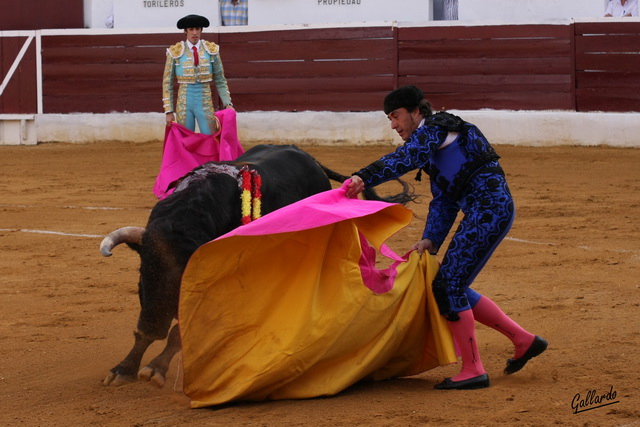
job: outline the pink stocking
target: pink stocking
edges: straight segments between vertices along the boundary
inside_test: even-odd
[[[481,323],[500,332],[512,341],[515,347],[515,352],[514,359],[520,358],[532,344],[535,336],[524,329],[509,317],[489,298],[482,296],[472,311],[475,319]]]
[[[448,324],[454,338],[460,351],[462,360],[462,368],[460,373],[456,376],[451,378],[452,381],[461,381],[481,375],[485,373],[480,356],[478,351],[477,342],[475,334],[475,325],[474,314],[472,310],[466,310],[458,313],[460,318],[458,321],[449,321]]]

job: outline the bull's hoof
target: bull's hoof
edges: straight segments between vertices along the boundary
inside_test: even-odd
[[[155,385],[156,387],[161,388],[164,386],[166,380],[164,374],[157,372],[149,366],[142,368],[138,373],[138,379],[148,381]]]
[[[124,375],[118,374],[112,372],[103,380],[103,385],[108,386],[119,386],[133,382],[135,380],[133,377]]]

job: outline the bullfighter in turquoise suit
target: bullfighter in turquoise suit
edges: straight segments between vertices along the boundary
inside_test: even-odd
[[[219,51],[219,45],[201,39],[202,28],[209,27],[209,22],[207,18],[197,15],[188,15],[177,21],[177,28],[184,30],[186,41],[182,41],[168,47],[163,79],[163,104],[167,124],[176,121],[194,132],[196,121],[200,132],[204,134],[214,134],[219,128],[219,123],[214,114],[214,108],[211,90],[211,81],[215,83],[218,94],[225,108],[233,108],[232,102]],[[179,85],[177,100],[174,101],[174,79]]]

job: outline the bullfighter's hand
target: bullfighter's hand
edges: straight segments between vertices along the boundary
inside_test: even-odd
[[[175,113],[171,112],[170,113],[166,113],[166,124],[167,126],[174,122],[176,118]]]
[[[360,177],[355,175],[350,178],[350,182],[347,186],[346,197],[350,198],[354,198],[358,196],[364,189],[364,183]]]
[[[431,254],[434,255],[437,253],[438,249],[433,243],[430,239],[423,239],[415,244],[412,248],[412,250],[417,250],[417,251],[420,256],[422,255],[424,251],[426,251]]]

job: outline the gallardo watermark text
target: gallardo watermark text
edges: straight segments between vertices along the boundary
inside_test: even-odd
[[[574,396],[571,405],[572,409],[575,414],[599,408],[617,403],[620,401],[616,399],[617,394],[612,385],[607,393],[599,393],[595,390],[589,390],[584,396],[578,393]]]

